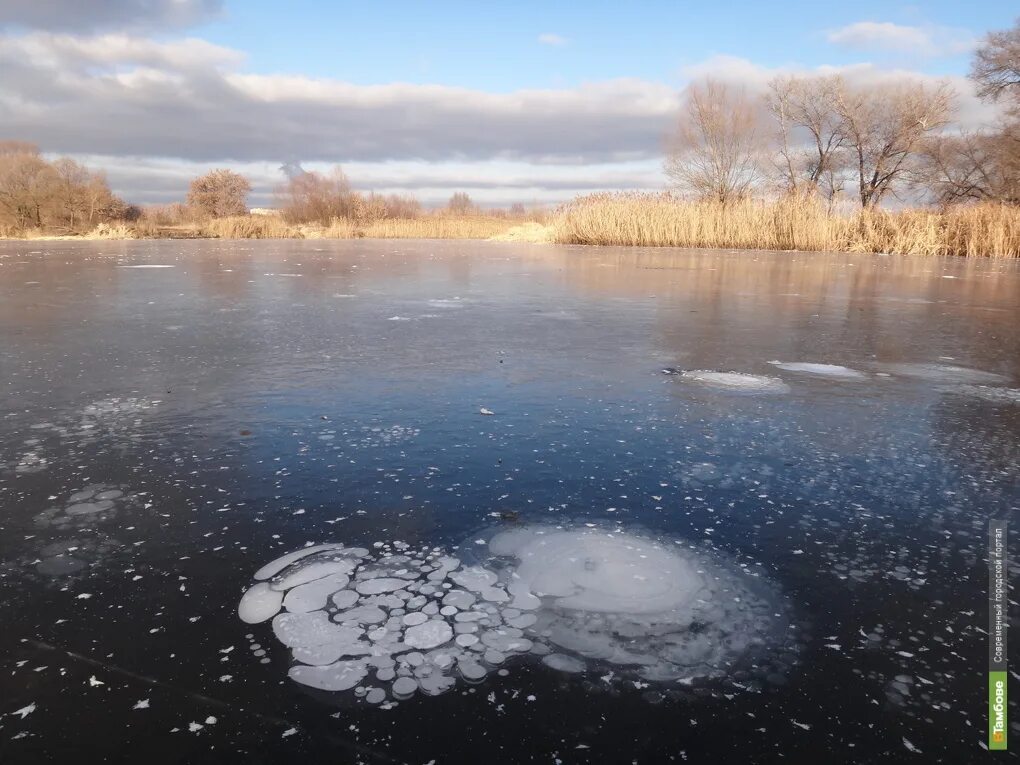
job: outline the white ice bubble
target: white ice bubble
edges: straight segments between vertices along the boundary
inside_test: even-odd
[[[363,595],[372,595],[379,594],[401,589],[407,586],[407,580],[395,578],[375,578],[358,582],[355,586],[356,590]]]
[[[283,601],[283,605],[289,612],[302,613],[319,610],[324,608],[330,596],[346,587],[350,579],[345,573],[335,573],[293,588],[288,591]]]
[[[769,394],[777,394],[788,393],[790,389],[789,385],[777,378],[733,372],[722,372],[706,370],[683,371],[679,376],[681,380],[701,385],[709,388],[726,391]]]
[[[1003,375],[961,366],[929,363],[893,363],[883,365],[884,369],[893,374],[941,382],[982,384],[1001,383],[1007,381]]]
[[[308,547],[286,554],[263,566],[254,574],[254,579],[259,580],[269,579],[297,561],[308,556],[322,551],[337,550],[345,548],[340,544],[322,544]]]
[[[453,639],[453,629],[445,620],[431,620],[424,623],[413,626],[407,629],[404,636],[404,642],[408,645],[420,649],[430,649],[448,642]]]
[[[866,379],[867,375],[857,370],[838,365],[806,362],[790,362],[770,361],[769,363],[781,369],[792,372],[810,374],[822,376],[857,380]]]
[[[405,543],[375,543],[376,553],[334,545],[316,545],[259,570],[269,581],[258,582],[243,597],[238,611],[247,622],[272,620],[273,632],[297,662],[289,674],[297,682],[324,690],[340,691],[358,687],[355,698],[381,704],[387,693],[400,700],[417,691],[430,696],[452,689],[459,680],[476,684],[502,666],[530,660],[567,674],[599,673],[618,682],[663,682],[665,692],[678,687],[676,681],[721,679],[738,667],[764,673],[763,652],[775,645],[783,657],[780,673],[796,660],[782,601],[763,577],[719,556],[671,542],[588,524],[578,526],[522,526],[471,539],[465,547],[471,560],[467,565],[435,548],[414,553]],[[384,688],[360,686],[370,668]]]
[[[342,691],[351,689],[360,683],[367,675],[367,664],[362,660],[346,660],[323,666],[314,666],[296,665],[290,669],[289,676],[297,682],[310,687],[328,691]]]
[[[272,590],[266,582],[260,582],[249,588],[244,594],[238,606],[238,614],[242,621],[251,624],[263,622],[273,617],[280,611],[284,598],[284,593]]]

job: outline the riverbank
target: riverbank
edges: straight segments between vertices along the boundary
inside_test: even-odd
[[[1020,258],[1020,207],[991,204],[957,206],[941,211],[931,209],[879,210],[830,210],[817,199],[793,199],[767,202],[752,200],[726,204],[688,201],[666,194],[597,194],[573,200],[548,222],[482,215],[459,216],[441,215],[359,221],[336,218],[328,225],[290,224],[278,216],[255,215],[237,216],[177,226],[156,226],[144,223],[104,224],[81,236],[55,236],[31,230],[19,239],[123,239],[152,238],[293,239],[483,239],[512,242],[598,245],[878,253],[905,255],[983,257],[1003,259]]]

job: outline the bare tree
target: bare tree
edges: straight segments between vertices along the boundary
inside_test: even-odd
[[[906,178],[912,168],[911,164],[925,139],[941,130],[949,121],[954,105],[954,92],[946,82],[929,89],[920,83],[904,81],[867,87],[850,88],[843,82],[836,96],[839,113],[845,124],[847,144],[853,154],[861,205],[866,208],[876,206]]]
[[[765,98],[766,107],[775,120],[779,146],[776,166],[784,191],[795,194],[821,192],[831,200],[841,191],[847,139],[846,125],[838,106],[838,96],[843,84],[838,76],[799,77],[789,76],[773,78]]]
[[[979,97],[996,100],[1008,92],[1016,99],[1020,99],[1020,17],[1011,29],[991,32],[985,38],[981,46],[976,50],[970,75],[977,85]]]
[[[967,132],[954,135],[934,136],[926,141],[920,154],[916,182],[918,188],[932,197],[933,201],[943,206],[955,203],[971,201],[997,201],[1015,204],[1020,203],[1020,160],[1018,126],[1014,124],[993,132]]]
[[[357,219],[362,203],[360,196],[353,190],[349,181],[341,168],[337,165],[329,175],[312,172],[294,173],[279,191],[280,205],[286,219],[293,223],[307,223],[314,222],[327,225],[335,218]]]
[[[466,192],[456,192],[451,197],[446,208],[452,213],[459,214],[468,214],[474,211],[475,206],[470,197]]]
[[[39,155],[40,151],[38,146],[31,142],[19,140],[0,140],[0,155],[21,154]]]
[[[689,86],[674,138],[664,165],[665,172],[682,190],[702,198],[714,199],[725,203],[748,196],[761,177],[760,159],[763,146],[762,137],[755,105],[743,89],[735,88],[714,80],[708,80]]]
[[[192,181],[187,197],[187,204],[202,215],[217,218],[247,213],[247,197],[251,190],[251,185],[245,177],[226,169],[216,169]]]

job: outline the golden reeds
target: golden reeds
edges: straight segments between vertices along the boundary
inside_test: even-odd
[[[708,248],[865,252],[913,255],[955,255],[1006,258],[1020,257],[1020,208],[993,204],[958,206],[942,212],[931,210],[881,210],[829,211],[821,201],[810,198],[790,198],[771,202],[750,200],[729,203],[688,201],[666,194],[599,194],[579,198],[565,207],[557,223],[556,241],[560,243]]]

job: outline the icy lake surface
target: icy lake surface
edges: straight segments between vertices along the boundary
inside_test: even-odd
[[[1020,275],[1019,264],[887,257],[606,249],[449,242],[180,242],[0,243],[0,604],[0,761],[292,762],[302,760],[369,763],[982,762],[985,724],[986,523],[992,517],[1015,519],[1020,497]]]

